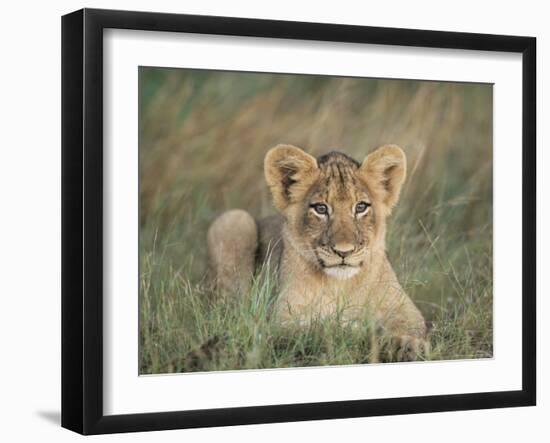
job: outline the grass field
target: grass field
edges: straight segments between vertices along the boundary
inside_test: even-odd
[[[140,374],[171,372],[365,363],[379,360],[368,323],[353,330],[331,319],[300,329],[283,329],[265,315],[275,296],[272,279],[258,276],[251,292],[229,302],[215,302],[205,278],[206,261],[205,236],[209,223],[223,210],[242,207],[259,218],[274,213],[262,173],[263,158],[267,150],[278,143],[294,144],[315,155],[338,148],[360,161],[373,149],[384,143],[398,143],[407,153],[409,172],[398,206],[388,223],[387,248],[389,257],[404,288],[434,326],[431,336],[430,360],[492,357],[492,89],[491,85],[217,72],[140,68]],[[198,359],[196,351],[202,347],[206,358]]]

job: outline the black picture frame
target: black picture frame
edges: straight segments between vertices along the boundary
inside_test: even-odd
[[[64,16],[62,20],[62,426],[83,434],[94,434],[325,419],[524,406],[536,405],[536,100],[536,38],[526,37],[310,23],[157,13],[83,9]],[[102,340],[103,314],[103,85],[103,30],[108,28],[324,41],[522,53],[523,78],[522,119],[523,184],[522,331],[522,390],[493,392],[299,404],[290,404],[106,416],[103,412],[103,344]]]

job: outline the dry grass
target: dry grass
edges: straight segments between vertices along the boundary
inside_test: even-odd
[[[408,156],[409,175],[398,207],[389,223],[388,253],[402,283],[427,317],[435,322],[430,359],[487,357],[492,355],[492,89],[489,85],[283,75],[232,73],[142,68],[140,74],[140,260],[141,264],[140,325],[141,372],[148,373],[184,370],[183,355],[213,336],[230,335],[223,346],[227,353],[209,369],[358,363],[366,360],[370,349],[363,336],[328,322],[308,331],[281,332],[258,313],[270,299],[270,282],[258,282],[258,286],[237,305],[213,306],[205,304],[208,294],[203,280],[205,265],[204,237],[209,223],[221,211],[239,206],[259,217],[274,213],[261,170],[266,150],[279,143],[291,143],[317,155],[337,148],[361,161],[369,151],[384,143],[398,143]]]

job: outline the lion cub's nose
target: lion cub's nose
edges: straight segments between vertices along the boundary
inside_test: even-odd
[[[333,245],[332,244],[332,249],[334,253],[335,253],[341,257],[344,258],[351,254],[354,250],[355,249],[353,244],[349,243],[337,243]]]

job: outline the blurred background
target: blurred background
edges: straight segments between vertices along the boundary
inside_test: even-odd
[[[268,149],[279,143],[293,144],[316,156],[332,150],[340,150],[360,161],[377,146],[387,143],[400,144],[408,157],[408,175],[400,201],[389,222],[387,241],[389,258],[405,288],[428,318],[443,324],[445,319],[460,320],[464,335],[460,340],[473,340],[476,344],[470,351],[486,357],[492,354],[492,85],[483,84],[229,72],[141,67],[139,72],[140,244],[142,287],[141,337],[143,345],[169,342],[173,353],[179,346],[162,332],[168,322],[178,328],[178,314],[167,312],[178,308],[162,306],[168,300],[177,305],[179,299],[178,290],[167,290],[175,275],[199,291],[203,282],[206,261],[205,236],[209,223],[222,211],[232,208],[244,208],[258,218],[274,213],[263,175],[263,158]]]

